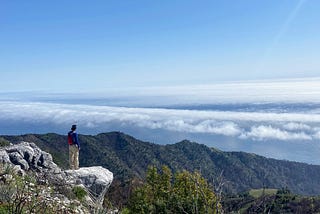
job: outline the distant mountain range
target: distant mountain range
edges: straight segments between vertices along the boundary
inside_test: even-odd
[[[146,170],[149,165],[168,165],[174,172],[185,169],[191,171],[198,170],[210,182],[216,183],[220,174],[224,183],[224,193],[235,193],[260,188],[289,188],[293,193],[305,195],[320,195],[320,166],[302,163],[279,160],[267,158],[253,154],[241,152],[225,152],[196,143],[185,140],[176,144],[164,145],[160,145],[141,141],[131,136],[118,132],[111,132],[94,135],[79,135],[81,144],[80,161],[80,166],[89,166],[100,165],[108,169],[113,172],[115,177],[120,183],[124,183],[134,179],[144,179]],[[55,162],[63,168],[68,168],[68,146],[66,136],[52,133],[47,134],[31,134],[16,136],[1,136],[0,141],[8,141],[13,143],[17,143],[21,141],[34,142],[42,149],[52,154]]]

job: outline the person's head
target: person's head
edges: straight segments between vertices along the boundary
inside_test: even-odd
[[[76,130],[77,126],[76,128],[76,125],[72,125],[71,129],[72,131]]]

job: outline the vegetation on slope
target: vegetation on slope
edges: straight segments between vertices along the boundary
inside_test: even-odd
[[[89,206],[82,202],[78,196],[80,191],[79,188],[76,193],[71,192],[62,184],[59,186],[51,186],[45,179],[45,178],[36,173],[31,171],[27,171],[26,174],[21,174],[17,168],[13,168],[12,166],[0,164],[0,213],[20,214],[27,213],[41,213],[45,214],[62,213],[75,213],[78,208],[84,211],[88,211]]]
[[[276,191],[268,189],[254,190],[255,194],[251,195],[252,191],[246,192],[240,194],[232,195],[225,195],[222,201],[222,205],[226,213],[320,213],[320,197],[311,197],[303,196],[291,193],[287,188],[283,188]]]
[[[186,141],[170,145],[159,145],[140,141],[130,136],[116,132],[110,133],[100,134],[96,136],[84,136],[80,139],[83,140],[83,151],[87,151],[81,154],[81,164],[87,166],[97,164],[102,165],[114,172],[116,177],[122,180],[126,180],[133,177],[141,179],[145,178],[145,171],[150,164],[159,167],[166,164],[174,173],[184,169],[190,171],[199,171],[209,182],[214,183],[217,181],[217,177],[221,174],[224,181],[224,192],[229,193],[235,193],[260,188],[274,188],[279,189],[287,186],[294,193],[309,195],[315,195],[320,194],[320,166],[317,166],[294,162],[271,159],[252,154],[240,152],[224,152],[210,148],[204,145],[199,144]]]
[[[110,191],[110,197],[116,202],[122,203],[128,200],[133,188],[146,178],[146,170],[149,165],[160,167],[166,164],[173,173],[184,170],[192,172],[199,171],[209,182],[215,186],[219,183],[223,182],[223,192],[226,194],[234,194],[260,188],[269,188],[280,189],[287,186],[293,193],[307,195],[316,195],[320,194],[320,166],[311,165],[287,161],[283,161],[261,157],[257,155],[240,152],[224,152],[199,144],[187,141],[186,140],[172,145],[161,145],[140,141],[130,136],[117,132],[104,133],[93,136],[89,135],[80,135],[81,148],[80,155],[80,166],[86,166],[101,165],[114,173],[115,178]],[[52,154],[55,162],[63,168],[68,168],[68,147],[66,136],[54,134],[38,135],[2,136],[2,138],[11,142],[16,143],[20,141],[29,141],[34,142],[42,149]]]
[[[171,171],[167,166],[163,166],[160,172],[155,166],[150,166],[147,172],[146,181],[142,186],[135,189],[130,199],[130,203],[126,209],[128,213],[190,213],[194,214],[201,213],[221,213],[222,209],[220,202],[220,198],[215,194],[210,186],[204,178],[197,172],[192,173],[185,170],[180,172],[176,172],[174,176]]]

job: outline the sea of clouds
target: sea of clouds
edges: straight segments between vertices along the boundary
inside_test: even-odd
[[[300,140],[311,141],[320,139],[320,116],[314,108],[308,112],[299,113],[249,112],[227,111],[201,110],[191,110],[152,108],[117,107],[105,106],[96,106],[76,104],[62,104],[50,103],[28,102],[10,102],[0,101],[0,121],[19,121],[28,122],[33,124],[50,123],[60,126],[61,125],[76,123],[84,129],[92,129],[112,125],[117,129],[127,126],[134,126],[152,130],[153,129],[161,129],[178,132],[189,133],[196,133],[227,136],[242,139],[248,139],[261,141],[270,139],[281,140]]]
[[[320,152],[320,79],[307,79],[287,80],[268,82],[264,81],[254,82],[227,83],[211,85],[141,88],[137,88],[130,90],[111,89],[106,92],[63,94],[17,92],[19,93],[0,93],[0,134],[15,134],[57,132],[64,135],[70,128],[71,124],[77,123],[80,133],[87,134],[96,134],[100,132],[121,131],[132,135],[143,140],[150,140],[156,143],[174,143],[180,140],[188,139],[227,150],[239,150],[252,152],[272,157],[320,164],[320,158],[316,158]]]

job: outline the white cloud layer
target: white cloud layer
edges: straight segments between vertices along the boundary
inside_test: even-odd
[[[280,128],[275,128],[270,125],[266,126],[263,125],[257,126],[252,127],[250,131],[245,133],[239,137],[242,138],[251,138],[255,140],[265,140],[269,139],[282,140],[312,140],[312,137],[303,132],[290,132],[283,130],[278,129]]]
[[[202,85],[191,85],[181,86],[161,87],[133,88],[129,90],[125,88],[123,89],[106,90],[110,92],[107,96],[111,96],[120,97],[124,96],[143,97],[143,99],[134,101],[137,103],[141,102],[144,103],[149,101],[144,98],[147,97],[153,101],[151,102],[158,105],[164,102],[167,104],[192,103],[196,103],[200,104],[213,102],[218,103],[246,103],[269,102],[277,103],[290,102],[315,102],[320,103],[320,78],[303,78],[301,79],[276,80],[260,81],[232,82]],[[106,96],[103,92],[101,95]]]
[[[294,140],[307,141],[320,139],[320,115],[312,112],[296,113],[278,113],[256,112],[215,111],[185,110],[179,110],[155,108],[134,108],[84,105],[58,104],[26,102],[0,102],[0,121],[20,121],[36,123],[52,123],[58,125],[75,123],[88,128],[102,127],[106,125],[115,124],[126,126],[132,126],[153,129],[162,129],[172,131],[191,133],[198,133],[220,135],[234,137],[242,139],[263,140]]]
[[[297,123],[292,122],[285,124],[283,127],[284,129],[292,131],[299,130],[310,130],[311,128],[310,126],[302,123]]]
[[[137,106],[163,106],[184,104],[241,103],[320,103],[320,78],[312,78],[290,79],[256,81],[228,82],[212,84],[192,85],[169,86],[149,87],[141,87],[129,88],[125,87],[117,88],[106,88],[99,91],[88,91],[76,93],[69,93],[33,92],[0,93],[0,101],[17,100],[25,100],[29,99],[41,101],[55,98],[69,101],[73,99],[79,100],[88,99],[95,100],[99,99],[106,100],[114,105]]]

